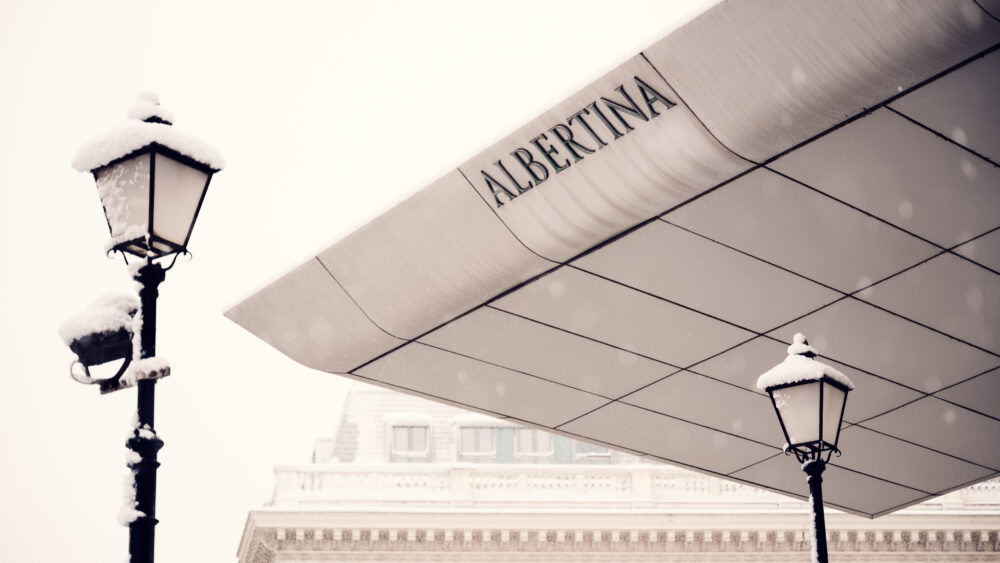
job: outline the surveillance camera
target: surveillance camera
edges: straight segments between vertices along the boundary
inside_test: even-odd
[[[132,330],[124,328],[120,328],[113,331],[104,331],[82,335],[70,341],[68,345],[71,350],[78,358],[79,362],[88,367],[94,366],[117,360],[128,358],[132,357]]]
[[[64,341],[78,358],[71,367],[71,375],[78,381],[85,383],[97,383],[116,379],[120,377],[132,359],[135,317],[139,309],[139,302],[135,295],[125,294],[111,294],[98,299],[85,310],[62,325],[59,331]],[[98,381],[91,378],[89,368],[118,360],[124,360],[117,373],[109,378]],[[75,369],[78,364],[82,365],[85,378],[77,377]]]

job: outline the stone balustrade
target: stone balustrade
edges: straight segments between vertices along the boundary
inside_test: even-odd
[[[276,507],[303,504],[350,505],[389,505],[401,503],[431,506],[517,506],[632,508],[696,507],[702,509],[730,508],[744,510],[803,510],[804,502],[756,488],[671,467],[650,465],[614,465],[384,464],[369,465],[351,464],[309,465],[276,467],[276,485],[271,505]],[[1000,505],[1000,480],[994,479],[930,501],[936,506]]]
[[[388,505],[400,503],[434,506],[520,506],[571,507],[584,505],[601,508],[681,508],[688,506],[761,510],[804,509],[804,502],[756,488],[667,466],[643,465],[563,465],[389,464],[371,465],[347,464],[282,466],[275,468],[276,482],[271,507],[305,504],[356,505]],[[929,501],[933,508],[982,505],[1000,505],[1000,479],[993,479]]]
[[[585,465],[528,465],[424,464],[314,465],[276,467],[276,485],[272,506],[303,503],[347,504],[354,503],[376,504],[397,502],[454,505],[483,504],[569,506],[585,504],[612,507],[649,507],[695,501],[702,503],[716,501],[744,506],[763,503],[776,508],[782,504],[799,503],[792,499],[747,486],[708,477],[673,468],[648,465],[607,466]]]

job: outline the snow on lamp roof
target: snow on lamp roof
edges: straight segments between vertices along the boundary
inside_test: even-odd
[[[198,161],[217,171],[225,168],[225,162],[221,155],[215,148],[191,135],[171,126],[173,115],[160,105],[155,94],[150,92],[139,93],[135,103],[126,114],[128,119],[114,128],[87,142],[79,149],[71,162],[72,167],[80,172],[92,171],[153,144],[158,144]]]
[[[168,124],[172,124],[174,120],[172,112],[160,105],[157,94],[150,91],[145,91],[138,94],[135,102],[126,114],[126,118],[142,121],[146,121],[155,118],[154,122],[165,122]]]
[[[131,328],[133,321],[132,315],[139,309],[139,301],[137,295],[125,293],[109,293],[94,301],[82,312],[63,323],[59,329],[59,335],[67,345],[89,334],[101,332],[113,332],[123,328]]]
[[[813,381],[820,380],[825,376],[850,390],[854,390],[854,385],[847,376],[834,368],[814,359],[818,354],[814,347],[809,345],[803,333],[796,333],[793,338],[793,342],[787,349],[788,355],[783,362],[772,368],[760,376],[757,381],[757,388],[764,390],[779,386],[806,381]]]

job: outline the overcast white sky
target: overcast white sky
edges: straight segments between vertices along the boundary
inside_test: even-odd
[[[174,374],[157,386],[157,430],[165,442],[158,479],[157,561],[233,561],[247,511],[262,506],[271,495],[273,465],[308,461],[313,440],[330,432],[345,380],[301,367],[223,318],[221,311],[350,231],[661,36],[707,1],[551,2],[140,2],[0,1],[0,171],[2,175],[0,339],[6,385],[0,392],[0,551],[5,561],[107,562],[127,559],[127,529],[117,525],[127,429],[136,394],[131,390],[105,396],[68,378],[71,355],[55,333],[61,322],[104,293],[132,287],[121,260],[103,257],[106,226],[91,178],[68,165],[80,144],[120,122],[139,90],[154,89],[182,127],[218,147],[229,166],[213,180],[191,243],[193,260],[181,259],[161,287],[157,351],[171,363]]]

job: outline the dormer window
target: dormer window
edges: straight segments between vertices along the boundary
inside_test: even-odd
[[[514,446],[513,441],[514,425],[508,421],[501,420],[478,413],[462,413],[454,417],[452,421],[456,443],[456,460],[464,462],[505,463],[512,462]]]
[[[553,461],[554,453],[554,438],[552,434],[539,430],[528,428],[517,428],[515,434],[515,451],[518,459],[523,462],[536,463],[545,463]]]
[[[428,426],[400,425],[392,426],[391,451],[393,457],[428,458],[429,452],[429,443],[428,438],[429,430]]]
[[[574,463],[583,464],[607,464],[611,462],[611,451],[606,447],[577,441],[573,441],[574,457]]]
[[[458,452],[460,461],[495,461],[497,456],[497,428],[493,426],[460,426]]]
[[[430,418],[422,413],[399,413],[385,416],[388,461],[397,462],[428,462],[432,460],[432,452],[433,444]]]

